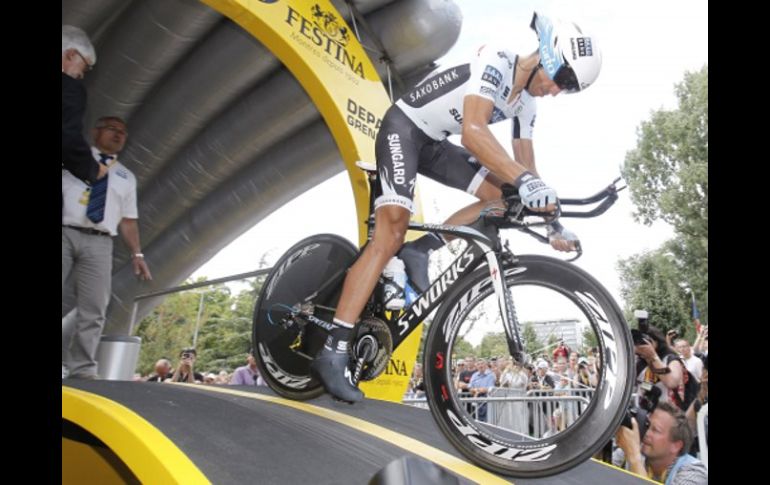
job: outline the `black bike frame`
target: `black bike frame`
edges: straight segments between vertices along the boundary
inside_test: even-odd
[[[393,338],[393,349],[397,348],[406,337],[436,308],[442,303],[447,292],[455,283],[474,270],[486,259],[494,286],[511,356],[517,357],[521,355],[523,350],[518,329],[519,325],[511,295],[506,289],[502,256],[504,252],[500,238],[500,227],[493,224],[486,224],[483,217],[479,217],[473,224],[461,226],[410,222],[408,228],[412,230],[448,234],[464,239],[468,244],[464,251],[453,262],[431,285],[428,289],[400,313],[388,318],[384,311],[379,312],[371,311],[386,322]],[[585,212],[561,212],[561,217],[594,217],[606,211],[617,199],[617,192],[625,187],[618,189],[614,186],[621,178],[617,178],[605,189],[588,198],[582,199],[561,199],[561,205],[585,205],[602,200],[601,204],[592,210]],[[367,244],[372,238],[374,227],[374,209],[375,195],[374,190],[370,190]],[[518,228],[547,244],[548,238],[526,227]],[[363,167],[372,188],[377,182],[377,172]],[[380,285],[378,284],[370,298],[368,308],[372,310],[374,299]],[[460,310],[469,302],[460,302]],[[366,245],[359,251],[356,261],[363,251]],[[578,247],[579,255],[583,252]]]
[[[470,226],[462,226],[413,223],[409,223],[409,229],[426,232],[431,231],[455,236],[463,239],[468,243],[464,250],[432,284],[428,289],[417,297],[403,312],[389,318],[381,313],[377,316],[386,322],[393,338],[393,349],[397,348],[428,315],[443,302],[447,293],[457,282],[480,266],[483,261],[487,262],[498,299],[499,306],[508,340],[511,355],[517,356],[521,349],[516,315],[510,293],[505,290],[503,278],[503,265],[500,257],[503,251],[499,235],[499,229],[492,226],[479,230],[472,226],[478,226],[480,221]]]

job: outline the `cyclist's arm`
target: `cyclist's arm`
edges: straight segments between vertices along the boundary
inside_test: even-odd
[[[492,100],[475,94],[465,95],[463,106],[463,122],[461,143],[466,148],[479,160],[481,164],[506,182],[512,184],[528,168],[511,158],[489,129],[488,122],[492,114],[494,104]]]
[[[518,139],[513,139],[512,144],[513,152],[515,161],[516,161],[525,167],[530,172],[539,177],[535,164],[533,144],[531,139],[524,139],[520,138]]]
[[[533,98],[524,105],[524,109],[512,118],[511,123],[511,129],[512,147],[515,160],[527,168],[527,170],[539,177],[535,163],[535,158],[532,138],[535,124],[536,114],[536,100]]]

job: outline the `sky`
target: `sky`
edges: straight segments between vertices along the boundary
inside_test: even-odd
[[[560,197],[585,197],[598,191],[618,177],[627,152],[637,146],[637,128],[657,109],[676,109],[675,84],[681,82],[686,71],[696,71],[708,62],[708,8],[706,0],[646,1],[591,0],[571,1],[453,0],[462,12],[463,26],[457,42],[437,63],[445,67],[465,62],[482,44],[503,42],[515,53],[529,54],[537,48],[536,34],[528,28],[533,11],[574,22],[597,37],[603,53],[602,71],[596,83],[582,93],[538,99],[538,113],[533,138],[537,168],[543,180],[556,190]],[[213,279],[257,269],[263,256],[270,266],[295,242],[317,233],[335,233],[357,242],[356,218],[349,180],[343,172],[296,198],[246,232],[193,273],[192,278],[203,276]],[[648,226],[634,222],[629,194],[627,189],[610,210],[598,218],[579,220],[562,220],[563,224],[579,236],[584,253],[575,263],[596,277],[623,307],[617,265],[619,259],[657,248],[674,234],[671,228],[662,222]],[[454,212],[475,200],[469,195],[419,176],[417,183],[427,222],[441,222]],[[566,257],[520,232],[507,231],[506,237],[516,254],[534,253]],[[490,127],[503,146],[510,154],[510,120]],[[459,144],[459,136],[449,140]]]

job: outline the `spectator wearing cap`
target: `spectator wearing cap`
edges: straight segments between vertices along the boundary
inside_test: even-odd
[[[547,361],[543,360],[537,360],[535,367],[535,373],[532,377],[530,383],[530,389],[554,389],[554,382],[550,375],[548,375],[549,365]]]
[[[468,390],[469,385],[472,375],[476,372],[475,359],[473,356],[465,357],[464,365],[465,369],[460,371],[458,377],[458,382],[457,387],[459,390],[466,391]]]
[[[232,385],[260,386],[265,386],[266,383],[260,374],[257,365],[256,360],[251,351],[247,355],[247,365],[237,368],[233,374],[229,384]]]
[[[530,381],[529,387],[533,392],[534,397],[545,397],[552,396],[552,391],[555,387],[552,377],[548,375],[549,365],[547,361],[540,359],[535,363],[535,372]],[[533,404],[532,411],[532,435],[538,437],[542,437],[544,432],[549,428],[553,405],[547,402],[541,402],[539,406]]]
[[[193,348],[185,348],[180,353],[180,361],[171,379],[171,382],[198,383],[202,383],[204,380],[204,375],[194,371],[194,364],[197,358],[197,351]]]
[[[597,384],[596,373],[591,373],[589,362],[585,357],[579,357],[577,364],[577,373],[575,378],[580,388],[595,388]]]
[[[460,392],[459,397],[470,397],[469,385],[472,375],[476,372],[475,357],[469,356],[464,359],[464,369],[459,370],[455,385],[456,389]],[[466,409],[469,413],[473,412],[473,403],[466,403]]]

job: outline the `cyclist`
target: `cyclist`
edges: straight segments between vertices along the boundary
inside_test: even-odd
[[[329,392],[339,399],[351,402],[361,401],[363,394],[353,383],[348,363],[347,348],[352,329],[374,288],[385,265],[402,246],[413,206],[414,183],[418,172],[441,183],[473,194],[480,200],[458,211],[447,220],[450,225],[471,223],[487,203],[501,198],[501,183],[513,183],[526,206],[548,212],[556,210],[557,194],[537,174],[531,137],[536,113],[535,97],[583,91],[597,79],[601,65],[601,54],[594,38],[573,23],[552,20],[535,12],[530,25],[539,37],[539,49],[528,55],[517,55],[503,47],[487,45],[482,47],[472,61],[431,74],[401,97],[385,114],[375,145],[380,186],[375,186],[375,227],[373,237],[347,275],[333,322],[334,327],[311,367]],[[427,265],[429,252],[442,246],[445,242],[438,234],[430,233],[405,246],[399,254],[406,264],[407,274],[420,292],[428,289]],[[488,124],[512,118],[513,158],[509,156],[490,131]],[[554,220],[549,227],[549,238],[554,249],[572,251],[577,237]],[[462,134],[462,147],[452,144],[445,138],[452,134]]]

